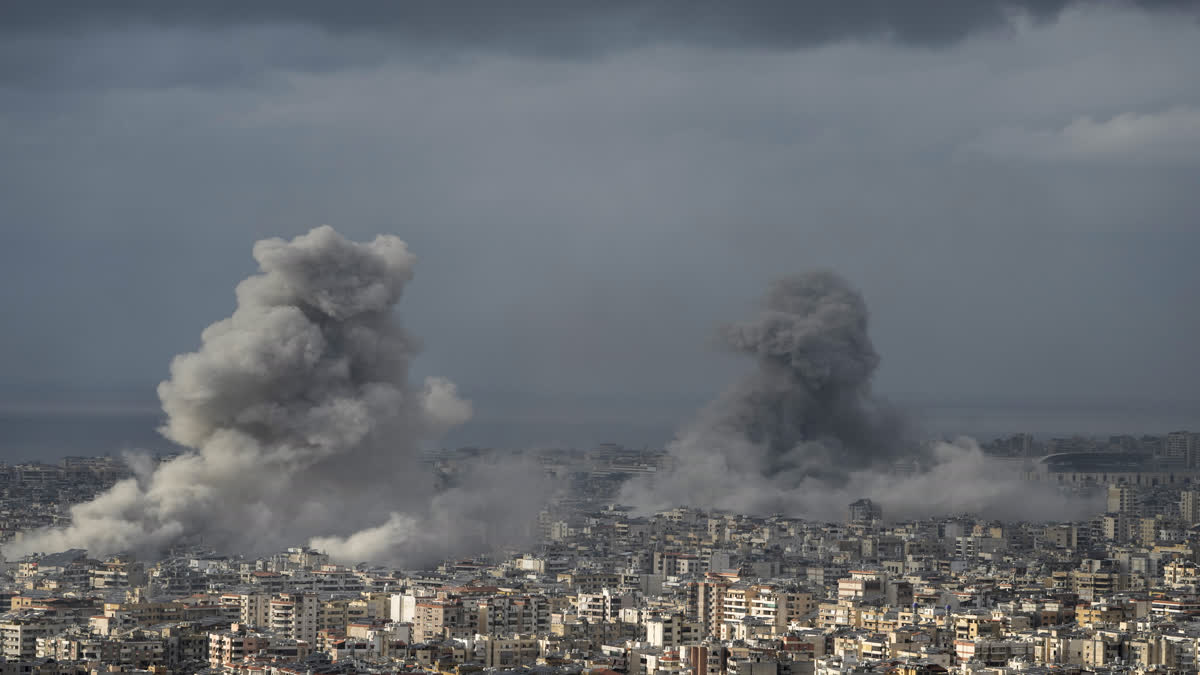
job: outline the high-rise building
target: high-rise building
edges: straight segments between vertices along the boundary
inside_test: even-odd
[[[688,615],[695,617],[706,626],[711,635],[717,633],[724,617],[724,598],[726,590],[733,584],[730,580],[712,579],[699,582],[690,582],[687,587],[687,602],[686,607]]]
[[[1136,515],[1138,511],[1137,493],[1134,487],[1126,484],[1109,485],[1107,492],[1107,513],[1117,513],[1131,515]]]
[[[1173,465],[1185,466],[1189,468],[1200,468],[1200,434],[1184,431],[1175,431],[1167,434],[1163,441],[1162,458]]]
[[[1200,491],[1194,490],[1183,490],[1180,495],[1180,507],[1181,517],[1183,521],[1189,524],[1193,524],[1200,523]]]
[[[278,595],[270,601],[270,629],[278,635],[315,644],[318,630],[318,615],[320,603],[316,593],[284,593]]]
[[[254,592],[225,593],[221,598],[222,604],[237,608],[239,624],[254,629],[266,629],[270,627],[270,595]]]
[[[849,505],[848,514],[848,520],[852,523],[867,523],[876,522],[882,520],[882,507],[866,498],[862,498]]]

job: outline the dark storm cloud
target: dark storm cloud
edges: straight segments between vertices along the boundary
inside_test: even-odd
[[[338,25],[250,6],[248,19],[191,16],[166,4],[142,15],[119,7],[9,20],[22,7],[0,2],[0,83],[0,315],[15,317],[0,339],[0,368],[6,382],[97,388],[158,382],[173,354],[193,348],[202,326],[231,310],[226,283],[253,273],[246,251],[256,238],[296,235],[327,221],[357,240],[383,231],[403,236],[424,261],[403,313],[427,343],[415,373],[450,375],[478,404],[463,444],[629,441],[634,423],[658,429],[643,442],[665,442],[681,421],[741,372],[737,354],[710,354],[704,339],[716,322],[742,314],[768,279],[828,266],[852,280],[871,301],[875,343],[884,358],[874,388],[905,404],[910,391],[929,401],[1058,399],[1195,401],[1197,314],[1184,311],[1199,285],[1194,121],[1200,104],[1198,24],[1118,2],[1040,7],[1041,21],[996,19],[962,41],[914,47],[867,25],[853,34],[866,37],[797,49],[763,48],[773,30],[748,21],[661,26],[654,46],[628,50],[635,18],[625,10],[549,11],[568,27],[557,34],[519,8],[478,40],[455,39],[468,25],[451,23],[424,38],[390,20]],[[1192,416],[1162,424],[1104,418],[1088,429],[1158,431],[1195,425]],[[1079,432],[1085,425],[1041,414],[1033,431]],[[1015,413],[985,428],[998,433],[1030,428]],[[956,407],[957,432],[981,428]],[[579,51],[588,39],[606,52]]]
[[[266,74],[280,72],[322,73],[383,64],[396,59],[442,63],[498,53],[545,59],[589,59],[648,46],[790,49],[861,40],[943,48],[980,33],[1054,21],[1070,8],[1093,8],[1098,4],[1076,0],[820,0],[809,1],[755,0],[734,3],[703,0],[518,1],[456,0],[445,2],[389,2],[380,0],[352,3],[270,0],[262,2],[90,2],[76,0],[52,3],[4,3],[0,15],[0,86],[38,89],[257,86]],[[1191,20],[1198,4],[1183,0],[1113,0],[1105,6],[1134,10],[1183,12]]]
[[[11,31],[55,31],[94,28],[122,28],[141,24],[211,28],[278,23],[304,24],[334,31],[366,31],[392,33],[413,41],[482,47],[499,46],[521,50],[576,51],[617,44],[674,41],[708,44],[794,47],[849,38],[884,37],[905,43],[942,44],[956,41],[976,31],[1003,26],[1023,15],[1039,20],[1052,19],[1072,4],[1094,4],[1070,0],[879,0],[749,0],[733,3],[714,0],[591,0],[587,1],[523,0],[508,2],[477,0],[394,2],[383,0],[349,3],[298,0],[186,2],[161,2],[150,0],[99,3],[86,0],[44,3],[8,3],[0,13],[0,25]],[[1153,10],[1196,8],[1194,0],[1123,0],[1113,3]]]

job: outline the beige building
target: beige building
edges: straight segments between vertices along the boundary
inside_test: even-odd
[[[481,640],[484,665],[488,668],[512,668],[535,665],[541,653],[540,642],[536,635],[518,635],[509,637],[484,636]]]
[[[676,648],[702,641],[705,634],[705,629],[702,623],[697,620],[689,619],[679,613],[654,616],[645,621],[646,631],[646,640],[653,646],[661,648]]]
[[[270,614],[270,629],[277,635],[297,640],[302,640],[312,644],[316,642],[320,604],[316,594],[306,593],[283,593],[278,595],[269,602]]]

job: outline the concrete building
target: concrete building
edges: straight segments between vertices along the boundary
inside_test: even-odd
[[[873,523],[883,520],[882,507],[869,499],[864,498],[856,501],[849,505],[848,510],[848,522],[853,523]]]
[[[275,634],[297,640],[302,640],[312,644],[316,642],[320,604],[317,595],[313,593],[283,593],[278,595],[269,602],[270,612],[270,628]]]
[[[37,655],[38,639],[52,636],[64,629],[70,624],[64,620],[37,612],[18,612],[6,614],[0,621],[0,644],[3,657],[10,660],[33,659]]]
[[[1138,493],[1134,486],[1125,484],[1108,485],[1107,491],[1106,512],[1111,513],[1116,513],[1128,515],[1140,515]]]
[[[595,594],[580,593],[577,597],[577,615],[590,621],[600,622],[617,620],[619,614],[622,608],[633,606],[635,599],[634,594],[624,593],[618,593],[605,589],[601,593]]]
[[[654,616],[646,620],[646,639],[651,645],[661,648],[675,648],[701,641],[706,631],[701,621],[686,618],[683,614],[671,614]]]
[[[517,635],[508,637],[485,636],[481,638],[484,665],[488,668],[512,668],[535,665],[542,652],[538,638],[533,635]]]

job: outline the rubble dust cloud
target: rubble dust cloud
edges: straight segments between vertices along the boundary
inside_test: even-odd
[[[257,553],[306,542],[340,560],[415,563],[512,544],[524,537],[551,493],[537,464],[516,454],[482,459],[461,470],[451,485],[442,485],[421,460],[421,444],[470,419],[472,409],[449,380],[433,377],[411,386],[408,372],[418,346],[392,313],[413,275],[414,258],[400,239],[383,234],[367,244],[350,242],[327,226],[290,240],[268,239],[253,246],[260,272],[238,284],[235,313],[204,330],[200,350],[176,357],[158,392],[167,418],[162,434],[191,450],[163,463],[131,461],[135,474],[89,502],[72,507],[70,525],[26,533],[4,548],[8,557],[86,547],[94,556],[127,550],[151,556],[179,543],[199,542],[222,549]],[[839,518],[846,504],[865,495],[882,505],[890,518],[968,511],[1017,518],[1061,517],[1090,507],[1001,473],[970,439],[924,446],[910,441],[902,415],[871,393],[871,381],[880,361],[869,335],[866,303],[859,293],[833,272],[817,272],[780,280],[771,287],[755,317],[722,328],[723,345],[752,359],[756,368],[706,407],[668,446],[669,468],[651,480],[637,479],[625,485],[619,500],[649,510],[685,505],[749,513],[778,513],[811,518]]]
[[[909,436],[902,413],[872,393],[871,382],[880,360],[868,333],[868,308],[862,295],[842,278],[826,270],[780,279],[771,285],[754,318],[725,326],[720,334],[724,346],[753,359],[755,368],[700,412],[668,445],[669,467],[658,476],[633,480],[624,488],[621,500],[649,511],[685,505],[744,513],[782,513],[800,517],[841,519],[846,505],[863,496],[882,504],[889,517],[913,517],[969,511],[1035,520],[1087,512],[1091,504],[1061,496],[1052,489],[1022,481],[1016,471],[1005,471],[987,458],[972,439],[918,445]]]
[[[367,243],[352,243],[325,225],[292,240],[272,239],[257,242],[252,251],[261,271],[237,285],[237,310],[204,330],[200,350],[174,358],[170,378],[158,387],[167,420],[161,433],[191,450],[157,466],[135,463],[136,477],[122,481],[90,502],[73,506],[69,526],[27,533],[5,547],[6,556],[86,547],[94,556],[127,550],[152,555],[174,544],[197,541],[226,550],[263,552],[309,540],[327,546],[334,557],[394,562],[433,558],[482,545],[481,534],[536,514],[515,512],[530,500],[508,500],[502,508],[480,508],[476,500],[434,494],[432,477],[420,463],[419,444],[468,419],[472,411],[449,380],[430,377],[417,387],[408,385],[409,364],[417,352],[416,341],[403,330],[392,313],[413,273],[414,257],[398,237],[382,235]],[[481,487],[465,483],[450,492],[494,496],[505,489],[506,472],[496,470]],[[525,495],[537,491],[526,476],[522,484]]]

